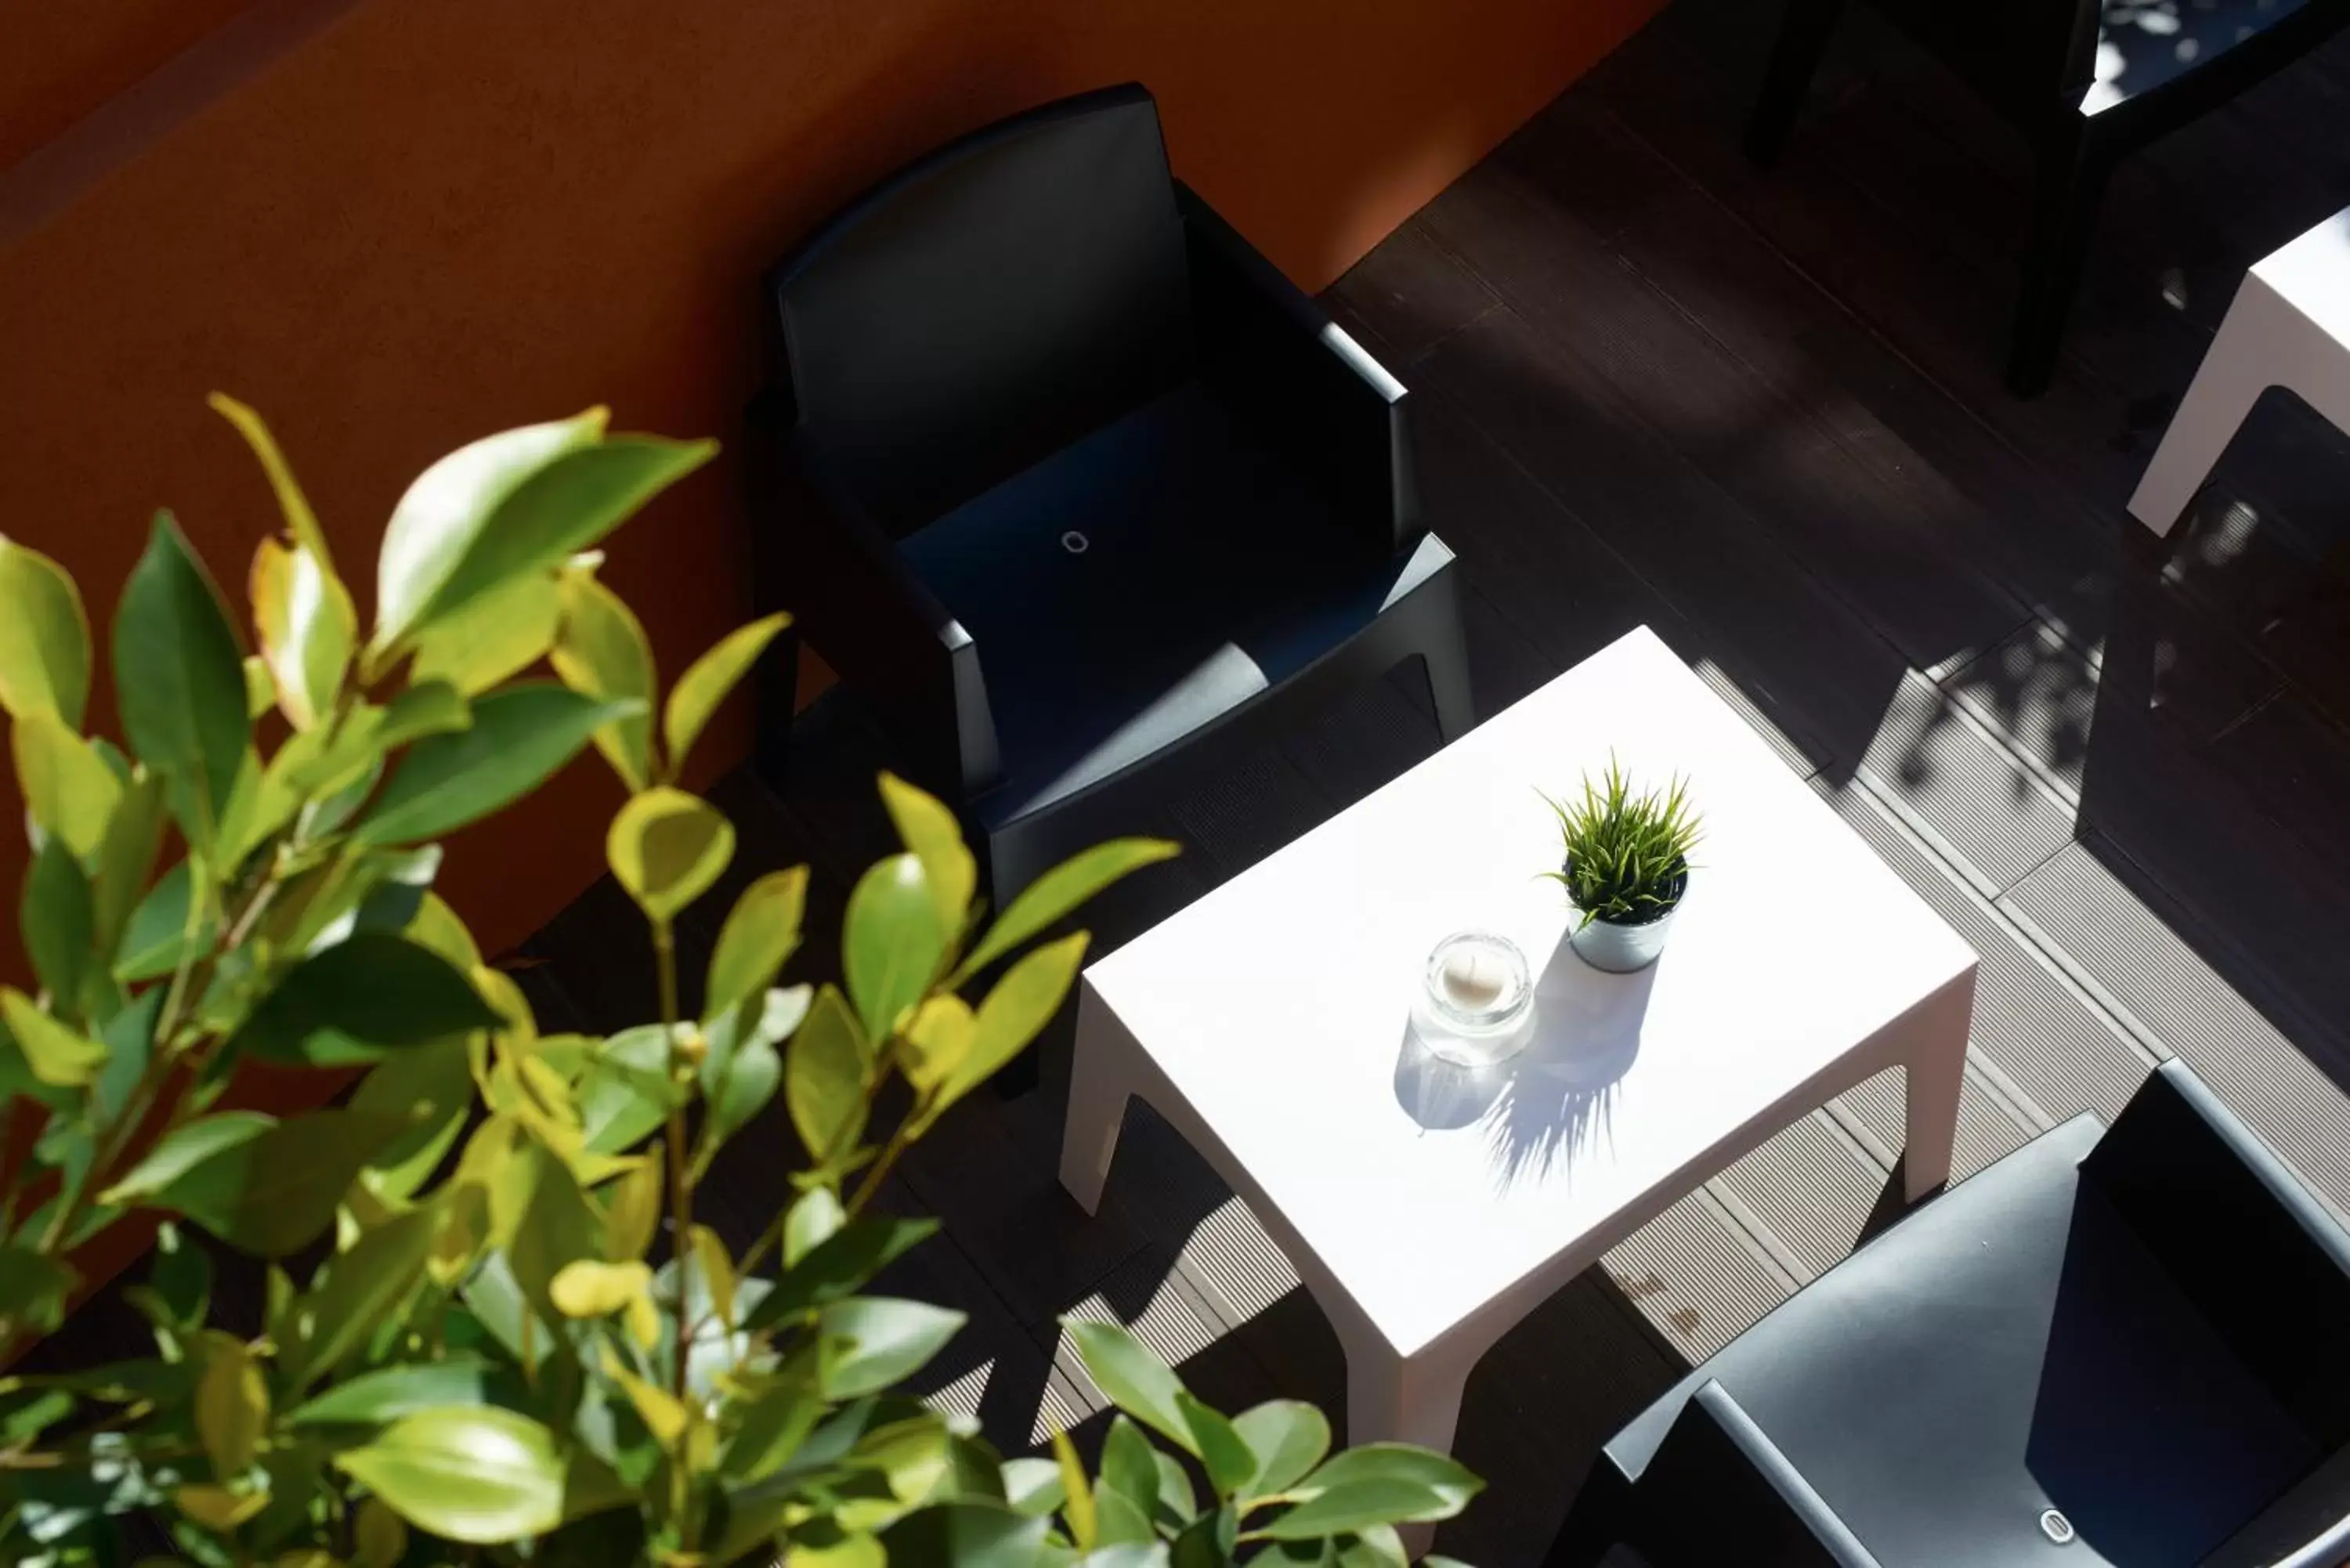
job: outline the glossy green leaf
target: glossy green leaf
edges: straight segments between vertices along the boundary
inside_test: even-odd
[[[1296,1400],[1275,1400],[1261,1404],[1233,1418],[1232,1425],[1255,1458],[1255,1471],[1245,1486],[1246,1496],[1257,1497],[1284,1491],[1306,1475],[1328,1453],[1332,1434],[1327,1419],[1316,1407]]]
[[[1052,1524],[1048,1517],[1026,1515],[1001,1503],[964,1501],[918,1511],[897,1521],[883,1532],[882,1542],[890,1562],[910,1564],[954,1564],[956,1568],[1036,1568],[1054,1562],[1045,1544]]]
[[[465,694],[449,680],[411,677],[411,682],[381,710],[381,719],[373,737],[375,745],[387,752],[431,736],[454,733],[471,727],[473,711]]]
[[[180,1212],[241,1250],[265,1257],[281,1257],[310,1242],[328,1225],[339,1200],[359,1170],[405,1127],[401,1121],[347,1109],[328,1109],[280,1123],[252,1111],[218,1113],[184,1125],[161,1139],[148,1156],[103,1197],[109,1204],[135,1203]]]
[[[247,655],[241,660],[244,680],[246,718],[249,722],[256,722],[276,702],[274,682],[266,661],[260,655]]]
[[[652,746],[652,703],[657,691],[654,657],[643,628],[628,605],[588,571],[577,568],[564,572],[555,588],[558,630],[552,648],[552,663],[569,688],[600,701],[628,701],[643,704],[641,710],[598,730],[596,745],[631,793],[642,792],[656,781],[657,770]]]
[[[203,1335],[204,1357],[195,1396],[194,1418],[198,1436],[217,1477],[234,1477],[250,1463],[269,1422],[270,1399],[261,1366],[243,1343],[225,1334],[208,1332]]]
[[[406,1129],[374,1156],[366,1168],[368,1183],[378,1197],[397,1202],[414,1194],[432,1174],[462,1132],[475,1098],[464,1040],[450,1038],[395,1053],[370,1070],[348,1101],[352,1110],[403,1120]]]
[[[1180,1459],[1154,1448],[1153,1458],[1159,1470],[1159,1507],[1156,1519],[1162,1529],[1179,1531],[1190,1522],[1198,1511],[1198,1500],[1189,1472]]]
[[[234,1048],[264,1059],[316,1065],[344,1065],[375,1060],[384,1053],[498,1026],[502,1020],[463,975],[440,955],[391,932],[361,930],[296,964],[249,1015],[235,1036]]]
[[[1128,1331],[1114,1324],[1064,1318],[1063,1325],[1076,1347],[1087,1373],[1104,1394],[1119,1408],[1198,1458],[1199,1445],[1179,1399],[1185,1393],[1177,1374]]]
[[[428,1408],[400,1417],[369,1444],[337,1454],[333,1461],[413,1526],[456,1542],[492,1545],[542,1534],[556,1527],[563,1516],[566,1469],[553,1434],[544,1425],[514,1412],[484,1406]]]
[[[11,987],[0,986],[0,1017],[35,1076],[44,1083],[61,1087],[76,1087],[91,1083],[107,1060],[104,1046],[43,1012],[29,997]]]
[[[830,1407],[815,1387],[805,1368],[789,1365],[756,1387],[755,1392],[743,1401],[721,1464],[725,1474],[740,1480],[756,1480],[782,1468],[795,1457],[818,1421],[830,1413]]]
[[[505,1252],[515,1281],[534,1307],[543,1315],[558,1316],[551,1293],[553,1282],[568,1263],[601,1257],[604,1233],[603,1216],[585,1197],[570,1170],[553,1153],[527,1144],[516,1158],[536,1163],[529,1199]]]
[[[1290,1490],[1307,1500],[1264,1528],[1262,1532],[1270,1539],[1305,1539],[1360,1529],[1367,1525],[1439,1521],[1457,1514],[1483,1487],[1477,1476],[1446,1455],[1403,1444],[1376,1442],[1336,1455]]]
[[[845,1401],[880,1392],[910,1376],[941,1350],[965,1323],[964,1314],[924,1303],[884,1297],[849,1297],[828,1303],[819,1314],[819,1332],[826,1349],[820,1359],[820,1384],[826,1397]]]
[[[778,613],[755,621],[731,632],[697,659],[671,690],[663,712],[663,739],[671,774],[681,773],[692,746],[725,697],[753,666],[774,639],[790,624],[790,616]]]
[[[361,1500],[353,1513],[351,1568],[395,1568],[408,1552],[409,1532],[398,1515],[380,1501],[372,1497]]]
[[[790,1041],[785,1064],[785,1096],[793,1124],[818,1165],[827,1166],[845,1158],[863,1134],[867,1111],[865,1097],[866,1056],[857,1023],[838,991],[827,984],[821,989],[808,1014]]]
[[[248,592],[253,607],[256,638],[276,705],[297,732],[316,729],[333,713],[355,650],[358,633],[358,615],[348,590],[311,549],[268,539],[259,545],[249,573]]]
[[[941,802],[886,771],[879,777],[879,788],[886,808],[906,850],[920,857],[938,909],[942,928],[951,933],[962,932],[976,887],[976,862],[963,841],[956,816]]]
[[[265,770],[256,752],[248,748],[221,815],[211,857],[217,865],[234,869],[242,867],[254,853],[293,823],[303,804],[299,794],[289,787],[283,774]]]
[[[483,954],[464,922],[439,895],[428,892],[420,899],[417,909],[404,933],[413,941],[439,954],[459,967],[469,971],[484,963]]]
[[[297,1393],[338,1367],[391,1318],[421,1280],[442,1217],[432,1207],[421,1207],[389,1219],[363,1233],[350,1248],[328,1261],[312,1289],[294,1301],[286,1319],[290,1329],[278,1345],[278,1370],[286,1385]]]
[[[977,1085],[1026,1047],[1058,1012],[1082,965],[1088,940],[1087,933],[1078,932],[1025,953],[993,987],[978,1009],[972,1051],[953,1077],[959,1091]]]
[[[318,561],[331,570],[332,556],[322,529],[271,431],[256,411],[233,397],[215,391],[207,396],[207,404],[231,424],[245,441],[265,472],[291,535],[300,545],[315,554]]]
[[[785,1213],[783,1223],[782,1258],[786,1269],[795,1268],[818,1246],[839,1232],[847,1218],[837,1195],[827,1187],[816,1186],[802,1193]]]
[[[347,1377],[287,1413],[286,1420],[296,1425],[378,1425],[433,1407],[501,1403],[521,1389],[504,1366],[476,1353],[457,1353],[439,1361],[396,1365]]]
[[[1002,1463],[1002,1486],[1007,1503],[1016,1511],[1032,1517],[1045,1518],[1059,1511],[1067,1493],[1061,1479],[1059,1466],[1052,1460],[1036,1458],[1016,1458]]]
[[[1375,1526],[1410,1521],[1431,1521],[1451,1517],[1461,1507],[1431,1489],[1399,1478],[1371,1478],[1330,1487],[1251,1532],[1271,1540],[1314,1540]]]
[[[417,623],[421,626],[460,608],[483,593],[532,572],[546,570],[598,543],[665,488],[705,462],[718,450],[714,441],[679,441],[649,435],[622,434],[563,452],[530,473],[499,500],[494,517],[470,543],[459,565],[435,594]]]
[[[466,698],[488,691],[546,657],[555,644],[560,616],[558,591],[552,575],[535,572],[498,587],[452,614],[438,618],[415,635],[416,652],[410,667],[410,680],[442,682]]]
[[[473,723],[463,732],[432,735],[413,746],[354,827],[354,837],[363,845],[396,845],[436,838],[501,808],[533,789],[577,753],[596,728],[619,714],[551,682],[525,682],[484,698],[472,708]]]
[[[158,1228],[156,1243],[148,1274],[148,1286],[179,1327],[189,1330],[201,1325],[206,1317],[214,1273],[209,1254],[175,1224],[166,1222]]]
[[[1169,841],[1138,838],[1110,840],[1081,853],[1049,870],[1012,900],[958,969],[953,983],[958,984],[1053,925],[1113,883],[1134,871],[1178,855],[1180,846]]]
[[[1104,1440],[1095,1495],[1099,1514],[1099,1539],[1106,1542],[1153,1540],[1159,1483],[1157,1451],[1129,1418],[1121,1414],[1114,1417]]]
[[[598,1044],[580,1086],[579,1109],[586,1147],[594,1153],[617,1154],[631,1147],[661,1126],[671,1109],[681,1103],[684,1091],[670,1078],[670,1039],[662,1024],[647,1024],[621,1032]]]
[[[770,1101],[782,1082],[783,1062],[776,1044],[795,1031],[813,1003],[813,988],[803,985],[768,992],[756,1008],[747,1001],[723,1017],[707,1031],[708,1051],[698,1071],[708,1116],[709,1137],[720,1143],[751,1122]]]
[[[19,934],[36,976],[60,1011],[76,1017],[83,1013],[84,987],[95,967],[96,911],[92,889],[79,865],[62,839],[51,838],[45,842],[27,869],[20,906]]]
[[[45,832],[62,839],[76,857],[87,859],[99,848],[123,789],[94,747],[53,715],[36,711],[14,720],[9,742],[20,792],[29,813]]]
[[[209,848],[244,755],[249,733],[242,656],[219,595],[168,514],[158,514],[148,546],[123,588],[114,623],[113,650],[117,696],[125,733],[142,762],[163,778],[173,815],[193,846]]]
[[[1256,1458],[1228,1418],[1206,1406],[1186,1390],[1178,1394],[1177,1402],[1213,1490],[1219,1497],[1232,1497],[1246,1485],[1256,1467]]]
[[[745,1326],[754,1331],[768,1329],[801,1313],[846,1298],[862,1288],[888,1264],[938,1231],[935,1220],[868,1216],[850,1220],[787,1266],[780,1280],[746,1318]]]
[[[46,1256],[19,1242],[0,1242],[0,1321],[16,1325],[27,1325],[43,1334],[54,1332],[64,1321],[66,1306],[78,1278],[67,1263]]]
[[[607,835],[608,861],[619,881],[653,921],[666,923],[702,895],[723,874],[733,854],[735,833],[728,818],[700,798],[671,787],[660,786],[633,796],[613,818]]]
[[[17,718],[41,713],[78,731],[83,720],[90,678],[91,651],[88,623],[75,582],[61,566],[43,554],[0,535],[0,708]]]
[[[808,872],[805,865],[763,875],[743,890],[723,925],[708,967],[703,1005],[703,1019],[713,1021],[769,986],[799,943]]]
[[[565,453],[600,441],[607,422],[607,410],[598,407],[572,419],[517,428],[475,441],[435,462],[411,484],[396,505],[383,540],[379,562],[378,621],[368,648],[379,657],[404,638],[442,591],[504,503],[525,483]]]
[[[601,1189],[605,1218],[605,1254],[610,1260],[627,1262],[642,1258],[660,1229],[664,1178],[661,1146],[658,1142],[647,1150],[638,1164]]]
[[[977,1014],[961,997],[950,993],[931,995],[922,1002],[902,1033],[899,1054],[902,1072],[918,1096],[928,1096],[955,1078],[969,1060],[977,1037]],[[928,1099],[917,1118],[917,1130],[926,1130],[930,1118],[951,1102],[952,1096]]]
[[[186,946],[191,891],[193,880],[190,863],[182,860],[165,875],[134,909],[119,946],[114,973],[126,983],[155,979],[173,972]],[[208,909],[197,927],[194,944],[199,951],[207,950],[217,937],[217,921]]]
[[[113,968],[128,922],[147,889],[161,845],[165,817],[161,783],[142,770],[124,784],[103,830],[92,865],[94,950]]]
[[[880,859],[861,877],[850,895],[844,924],[843,980],[868,1038],[878,1042],[889,1038],[904,1011],[920,1000],[936,974],[951,937],[940,921],[936,902],[919,857],[910,852]]]

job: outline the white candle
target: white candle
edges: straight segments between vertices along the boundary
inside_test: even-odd
[[[1442,981],[1448,1001],[1463,1011],[1477,1012],[1490,1008],[1502,993],[1505,977],[1503,965],[1493,955],[1465,947],[1448,955],[1442,970]]]

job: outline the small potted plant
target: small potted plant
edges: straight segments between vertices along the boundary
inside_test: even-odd
[[[1667,791],[1636,794],[1612,755],[1605,776],[1596,780],[1586,774],[1579,801],[1549,801],[1559,819],[1564,852],[1562,869],[1545,874],[1563,884],[1581,917],[1569,940],[1580,957],[1596,968],[1611,972],[1633,972],[1654,963],[1660,955],[1673,917],[1686,893],[1691,868],[1689,855],[1700,838],[1700,820],[1687,801],[1687,780],[1676,777]]]

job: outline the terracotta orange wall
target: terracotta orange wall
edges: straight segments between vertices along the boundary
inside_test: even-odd
[[[66,138],[0,171],[0,529],[67,560],[104,618],[155,506],[170,504],[233,590],[271,509],[244,451],[202,403],[215,386],[256,404],[274,422],[348,563],[364,561],[403,482],[439,452],[489,430],[609,401],[622,427],[729,435],[754,379],[754,275],[832,205],[910,155],[982,121],[1075,89],[1138,78],[1159,95],[1175,167],[1306,287],[1320,287],[1644,19],[1658,0],[702,0],[681,5],[603,0],[93,0],[27,13],[54,36],[0,73],[0,161],[63,130]],[[664,499],[614,542],[608,576],[639,607],[670,673],[747,610],[747,546],[734,468],[723,461]],[[613,791],[598,766],[583,763],[536,807],[459,846],[450,873],[455,899],[492,949],[517,942],[592,877]],[[198,88],[157,97],[151,73],[192,42],[192,16],[216,29]],[[0,888],[17,885],[22,848],[0,833]],[[741,754],[740,712],[706,761]]]

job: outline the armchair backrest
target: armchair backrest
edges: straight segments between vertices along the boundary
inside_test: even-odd
[[[2283,1163],[2234,1116],[2183,1063],[2173,1060],[2151,1074],[2081,1164],[2083,1177],[2095,1183],[2179,1289],[2234,1353],[2320,1443],[2330,1448],[2350,1442],[2350,1237]]]
[[[2027,124],[2062,106],[2075,105],[2094,79],[2102,7],[2101,0],[1972,0],[1961,5],[1945,0],[1877,0],[1929,51],[2003,113]]]
[[[1185,242],[1153,99],[1131,84],[1064,99],[978,130],[910,165],[849,206],[769,275],[798,431],[876,520],[899,537],[1187,378],[1192,366]]]

